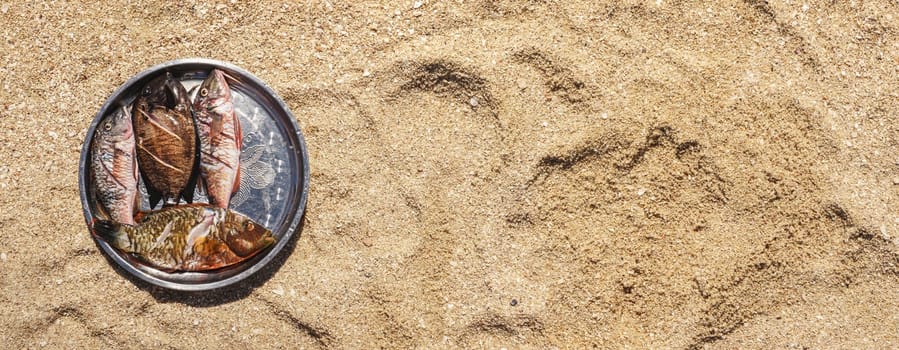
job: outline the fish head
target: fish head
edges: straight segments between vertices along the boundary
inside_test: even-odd
[[[243,215],[232,213],[233,217],[226,226],[226,232],[224,241],[233,252],[241,257],[248,257],[262,250],[275,243],[276,240],[271,231],[262,226]]]
[[[131,120],[131,115],[126,107],[124,106],[117,109],[113,114],[109,116],[99,124],[96,131],[98,140],[102,142],[109,142],[115,144],[124,142],[128,142],[133,139],[133,126]]]
[[[190,106],[188,94],[181,83],[169,72],[155,78],[145,85],[141,91],[137,99],[137,108],[146,112],[156,108],[163,108],[183,112],[189,110]]]
[[[179,113],[189,112],[191,103],[190,102],[189,94],[180,82],[172,77],[171,74],[167,73],[166,88],[167,95],[169,99],[168,101],[167,107],[176,111]]]
[[[201,84],[198,89],[196,97],[195,106],[199,107],[214,108],[219,104],[217,101],[222,100],[231,100],[231,91],[228,83],[226,79],[227,74],[218,69],[213,69],[209,75]]]

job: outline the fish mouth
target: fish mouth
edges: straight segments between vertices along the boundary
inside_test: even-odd
[[[228,239],[226,243],[235,254],[242,257],[250,257],[271,246],[276,242],[276,240],[269,230],[262,229],[243,232],[234,237]]]
[[[260,250],[267,248],[275,244],[277,240],[272,236],[271,237],[270,235],[263,238],[260,243]]]
[[[206,107],[206,109],[210,111],[215,109],[225,104],[227,102],[225,101],[220,99],[216,101],[217,102]]]

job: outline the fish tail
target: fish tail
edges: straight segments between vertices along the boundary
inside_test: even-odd
[[[116,248],[123,249],[127,248],[127,237],[122,230],[123,226],[122,224],[107,220],[97,220],[95,219],[93,223],[93,228],[94,234]]]
[[[104,220],[100,220],[94,219],[93,225],[94,233],[101,238],[109,242],[114,241],[116,235],[121,225],[112,221]]]

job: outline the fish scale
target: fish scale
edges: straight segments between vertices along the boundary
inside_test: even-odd
[[[172,210],[160,215],[150,216],[145,216],[145,218],[140,224],[145,226],[140,229],[131,229],[129,233],[133,238],[130,249],[134,251],[144,251],[144,255],[150,260],[164,261],[170,259],[179,264],[184,261],[183,254],[177,254],[177,252],[183,252],[186,245],[186,236],[182,235],[170,235],[162,242],[162,246],[157,245],[158,239],[163,233],[166,226],[171,222],[173,231],[182,230],[189,231],[198,225],[197,220],[187,215],[178,215],[186,209]],[[210,234],[214,234],[216,230],[211,230]]]

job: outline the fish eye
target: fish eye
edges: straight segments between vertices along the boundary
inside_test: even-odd
[[[112,129],[112,124],[108,122],[104,124],[104,128],[107,132],[108,131]]]
[[[199,91],[200,96],[202,97],[206,97],[208,94],[208,89],[206,88],[201,88]]]
[[[246,226],[246,230],[252,231],[253,229],[254,231],[255,226],[252,222],[248,222]]]
[[[143,96],[149,96],[151,91],[149,86],[148,86],[144,88],[142,92]]]

